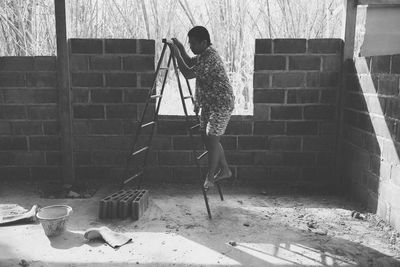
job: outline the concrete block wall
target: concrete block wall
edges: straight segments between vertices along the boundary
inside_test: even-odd
[[[58,95],[56,87],[56,57],[0,57],[0,178],[5,179],[60,179],[60,146],[58,116]]]
[[[400,230],[400,162],[399,157],[400,153],[400,109],[399,90],[400,68],[400,54],[391,56],[382,56],[365,58],[361,57],[355,59],[352,72],[348,74],[346,88],[344,112],[344,170],[345,180],[349,182],[350,188],[355,198],[363,203],[373,212],[374,212]]]
[[[337,98],[340,80],[342,48],[343,44],[341,39],[256,39],[254,74],[254,116],[248,126],[249,131],[239,133],[246,136],[239,136],[238,141],[240,153],[248,153],[254,150],[254,160],[245,167],[239,166],[244,163],[237,162],[238,176],[243,178],[256,176],[260,179],[274,183],[285,183],[293,185],[307,185],[312,187],[337,185],[334,168],[335,163]],[[238,128],[243,129],[242,122],[238,122]]]

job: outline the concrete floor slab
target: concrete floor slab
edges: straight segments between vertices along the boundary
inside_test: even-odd
[[[208,219],[201,191],[195,186],[162,185],[145,187],[150,191],[149,208],[140,220],[98,220],[97,215],[99,200],[116,189],[111,186],[104,186],[90,199],[41,199],[33,188],[28,186],[5,185],[0,188],[0,204],[16,203],[29,209],[34,203],[43,206],[57,204],[66,204],[72,207],[74,211],[63,234],[57,237],[49,238],[45,235],[40,223],[9,225],[0,227],[0,266],[47,266],[299,266],[400,266],[400,255],[398,246],[390,244],[386,233],[367,220],[358,220],[351,217],[351,210],[357,208],[346,200],[332,196],[308,196],[296,194],[261,194],[260,188],[224,186],[225,200],[221,202],[216,191],[211,190],[209,198],[213,219]],[[88,241],[82,236],[87,228],[106,226],[113,230],[124,234],[132,238],[132,242],[116,250],[100,241]],[[314,228],[309,228],[311,221]]]

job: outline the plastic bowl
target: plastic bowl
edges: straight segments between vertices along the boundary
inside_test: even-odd
[[[37,212],[36,216],[39,220],[47,236],[56,236],[60,234],[65,231],[66,225],[72,211],[72,207],[65,205],[52,205],[54,206],[49,206],[42,208]]]

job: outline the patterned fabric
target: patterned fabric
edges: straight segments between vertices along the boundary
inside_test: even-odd
[[[196,63],[193,67],[193,70],[196,76],[196,83],[195,100],[199,105],[202,108],[210,109],[212,111],[228,111],[232,112],[234,108],[234,99],[233,90],[223,64],[222,60],[216,50],[211,45],[198,56],[196,56]]]
[[[216,112],[206,108],[202,108],[201,112],[200,121],[200,130],[205,132],[208,135],[212,135],[219,136],[223,135],[225,131],[231,116],[232,111],[228,110],[223,110]]]

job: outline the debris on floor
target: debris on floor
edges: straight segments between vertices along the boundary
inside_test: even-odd
[[[9,224],[11,223],[25,221],[25,222],[30,223],[36,221],[36,213],[38,209],[38,205],[33,205],[31,209],[29,211],[26,209],[22,207],[17,204],[0,204],[0,225],[5,224]]]
[[[107,227],[103,226],[104,227],[95,228],[91,228],[87,230],[84,234],[84,237],[89,240],[101,239],[103,240],[109,245],[113,248],[117,248],[126,244],[132,241],[132,238],[128,237],[123,234],[119,233],[113,231]]]

